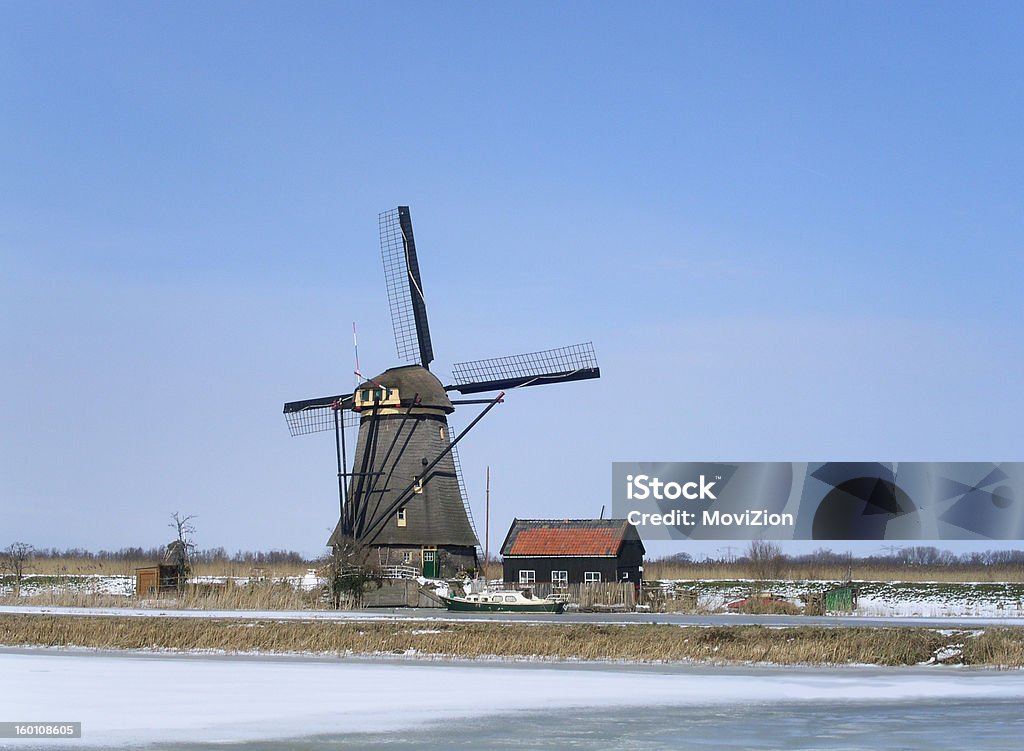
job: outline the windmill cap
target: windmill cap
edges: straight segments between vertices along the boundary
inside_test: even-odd
[[[421,407],[441,409],[450,414],[454,411],[454,407],[447,395],[442,384],[429,370],[418,365],[411,365],[391,368],[360,385],[359,389],[376,388],[376,384],[390,388],[398,389],[401,404],[406,407],[410,405],[414,397],[418,395]]]

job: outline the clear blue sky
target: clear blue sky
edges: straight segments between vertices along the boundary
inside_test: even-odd
[[[1021,460],[1024,167],[1023,8],[1017,3],[758,3],[542,4],[18,3],[0,1],[0,387],[5,395],[0,444],[0,541],[91,548],[162,544],[171,511],[197,514],[199,546],[320,552],[336,516],[331,437],[289,438],[281,413],[282,402],[346,390],[352,383],[351,321],[358,320],[363,370],[376,372],[396,363],[376,236],[378,211],[411,205],[439,371],[458,361],[594,340],[604,375],[600,381],[518,391],[465,441],[462,456],[478,522],[482,523],[484,466],[492,466],[492,540],[500,541],[513,517],[595,517],[610,497],[610,462],[617,460]]]

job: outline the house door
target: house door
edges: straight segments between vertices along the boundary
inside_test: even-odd
[[[439,574],[439,569],[436,548],[422,548],[422,575],[427,578],[437,578]]]

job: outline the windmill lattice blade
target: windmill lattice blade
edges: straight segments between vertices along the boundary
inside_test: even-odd
[[[600,373],[592,343],[588,342],[571,346],[537,352],[454,364],[452,370],[456,385],[446,387],[446,390],[456,390],[463,394],[468,394],[545,384],[598,378]]]
[[[334,430],[334,413],[333,406],[335,402],[340,400],[343,406],[342,417],[344,427],[349,428],[358,425],[360,418],[359,414],[351,411],[351,395],[340,395],[287,403],[283,407],[289,431],[292,436],[302,435],[325,431]]]
[[[426,314],[425,302],[416,253],[409,208],[402,206],[379,215],[380,243],[386,284],[398,355],[402,360],[427,367],[433,359],[433,354]]]
[[[454,465],[456,472],[456,477],[463,501],[463,507],[471,528],[478,541],[480,538],[474,519],[467,489],[464,479],[464,474],[462,469],[457,447],[453,447],[451,452]],[[478,559],[483,560],[484,551],[478,543],[475,547]]]

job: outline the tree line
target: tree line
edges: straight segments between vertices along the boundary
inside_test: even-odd
[[[113,550],[103,550],[93,551],[81,548],[34,548],[32,555],[33,559],[50,560],[71,559],[93,561],[120,561],[137,562],[162,561],[167,553],[167,546],[144,547],[125,547]],[[266,566],[291,564],[304,565],[313,563],[308,557],[299,552],[287,550],[253,551],[237,551],[231,554],[223,547],[205,549],[196,549],[191,554],[192,563],[214,564],[223,563]]]
[[[980,551],[956,553],[933,546],[890,546],[883,551],[865,555],[858,555],[821,548],[810,553],[792,555],[784,553],[778,544],[770,541],[753,541],[737,554],[727,550],[719,551],[718,557],[710,556],[698,560],[685,551],[658,559],[662,562],[694,566],[751,565],[770,559],[785,567],[828,566],[888,567],[892,566],[907,567],[963,568],[968,569],[993,566],[1024,566],[1024,550],[1017,549]]]

